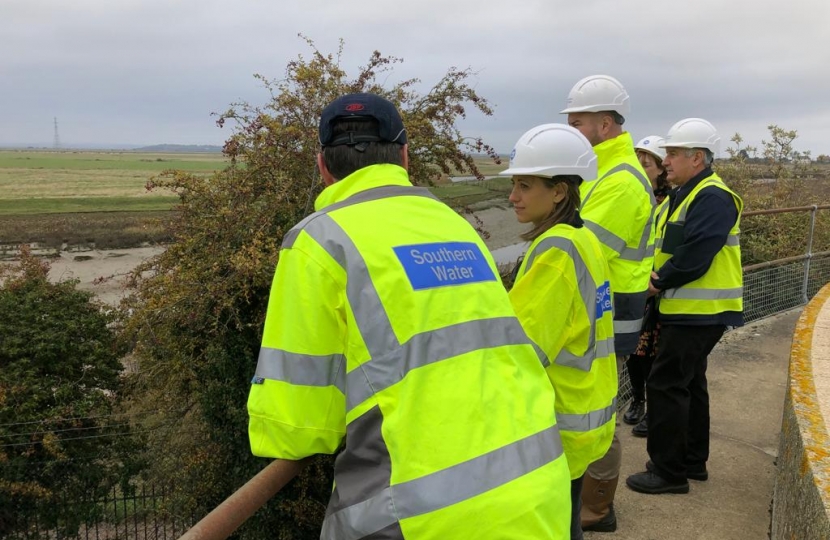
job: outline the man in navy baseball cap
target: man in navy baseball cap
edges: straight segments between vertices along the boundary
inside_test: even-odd
[[[322,149],[318,157],[318,166],[324,181],[328,185],[344,178],[359,170],[372,165],[391,164],[408,169],[408,150],[406,133],[400,114],[393,103],[378,95],[367,93],[355,93],[339,97],[325,107],[321,115],[319,126],[319,141]]]
[[[401,118],[394,104],[386,99],[374,94],[366,93],[358,93],[341,96],[328,105],[322,112],[319,127],[319,139],[322,146],[326,147],[344,145],[354,146],[364,142],[393,142],[403,146],[407,142],[405,129]],[[343,120],[368,122],[367,129],[357,132],[351,131],[335,134],[334,125]]]
[[[334,466],[334,485],[319,538],[476,538],[480,540],[513,540],[539,537],[565,539],[570,523],[570,476],[556,422],[555,395],[532,341],[523,332],[485,244],[472,225],[427,189],[411,185],[405,131],[396,107],[378,96],[359,94],[341,97],[325,108],[320,121],[318,167],[326,186],[315,200],[314,212],[285,233],[271,289],[262,342],[248,400],[250,446],[254,455],[285,460],[283,469],[296,474],[306,456],[339,453]],[[487,516],[486,527],[480,527],[474,516]],[[483,410],[498,410],[496,423]]]

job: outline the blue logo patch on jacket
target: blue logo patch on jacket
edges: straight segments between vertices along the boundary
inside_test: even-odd
[[[596,295],[596,320],[601,319],[604,313],[612,311],[612,301],[609,281],[605,281],[597,290]]]
[[[401,263],[414,290],[419,290],[477,282],[495,281],[496,277],[478,245],[470,242],[443,242],[393,247],[394,252]]]

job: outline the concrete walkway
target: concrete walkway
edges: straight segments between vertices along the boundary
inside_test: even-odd
[[[775,467],[786,387],[790,349],[794,327],[800,313],[799,309],[757,322],[727,334],[709,357],[708,373],[711,414],[711,453],[708,465],[710,477],[707,482],[691,482],[690,494],[646,495],[633,492],[625,486],[625,478],[633,473],[642,471],[647,460],[646,440],[632,437],[630,427],[621,423],[620,432],[623,449],[622,472],[615,502],[619,529],[614,533],[585,533],[586,539],[605,540],[628,539],[633,540],[702,539],[759,540],[768,538]]]

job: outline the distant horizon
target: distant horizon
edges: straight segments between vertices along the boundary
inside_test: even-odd
[[[135,150],[160,146],[214,148],[221,152],[223,144],[205,144],[171,143],[138,144],[116,143],[90,143],[62,144],[57,148],[54,147],[54,143],[0,143],[0,149],[17,150],[27,150],[25,149],[58,151],[67,150]]]
[[[105,151],[109,150],[116,151],[132,151],[148,149],[147,151],[153,151],[152,149],[156,147],[195,148],[211,148],[204,153],[221,153],[224,145],[206,144],[193,144],[171,143],[151,144],[133,145],[120,143],[107,145],[103,144],[85,143],[65,145],[55,148],[53,144],[27,144],[23,143],[9,144],[0,143],[0,150],[26,150],[49,151]],[[470,155],[477,156],[487,156],[487,153],[481,153],[471,152]],[[507,158],[509,152],[497,153],[501,157]]]

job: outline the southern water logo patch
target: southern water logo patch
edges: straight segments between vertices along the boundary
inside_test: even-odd
[[[597,289],[596,296],[596,319],[601,319],[604,313],[612,311],[612,300],[611,296],[610,283],[607,281]]]
[[[495,281],[496,277],[478,245],[470,242],[445,242],[393,247],[394,251],[402,265],[413,288],[417,290],[487,281]]]

